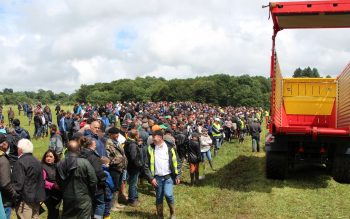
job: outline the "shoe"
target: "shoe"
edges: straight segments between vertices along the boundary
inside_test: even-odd
[[[111,219],[110,215],[106,216],[104,216],[103,219]]]
[[[126,207],[126,205],[121,204],[117,203],[117,205],[116,203],[114,207],[120,209],[122,209]]]
[[[128,203],[128,206],[133,207],[139,207],[140,206],[140,202],[139,201],[135,201],[131,203]]]
[[[152,196],[156,197],[156,191],[155,190],[151,190],[150,193]]]

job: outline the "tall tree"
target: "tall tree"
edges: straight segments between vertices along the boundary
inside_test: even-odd
[[[313,68],[312,70],[309,66],[303,69],[299,68],[298,68],[294,71],[293,78],[307,77],[314,78],[320,78],[319,72],[318,72],[317,68]]]

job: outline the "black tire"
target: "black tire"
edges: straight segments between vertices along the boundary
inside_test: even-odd
[[[288,158],[287,153],[279,152],[280,153],[274,152],[267,152],[266,155],[266,177],[269,179],[276,179],[283,180],[286,178],[288,171]]]
[[[350,156],[348,155],[337,155],[334,160],[332,172],[333,177],[337,182],[346,183],[350,183]]]

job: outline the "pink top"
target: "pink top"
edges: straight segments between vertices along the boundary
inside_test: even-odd
[[[55,184],[46,180],[47,178],[47,174],[45,170],[43,170],[43,178],[45,181],[45,189],[53,190],[51,189],[53,189]]]

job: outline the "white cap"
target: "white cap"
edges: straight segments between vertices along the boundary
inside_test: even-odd
[[[220,121],[220,119],[219,118],[215,118],[215,121]]]

